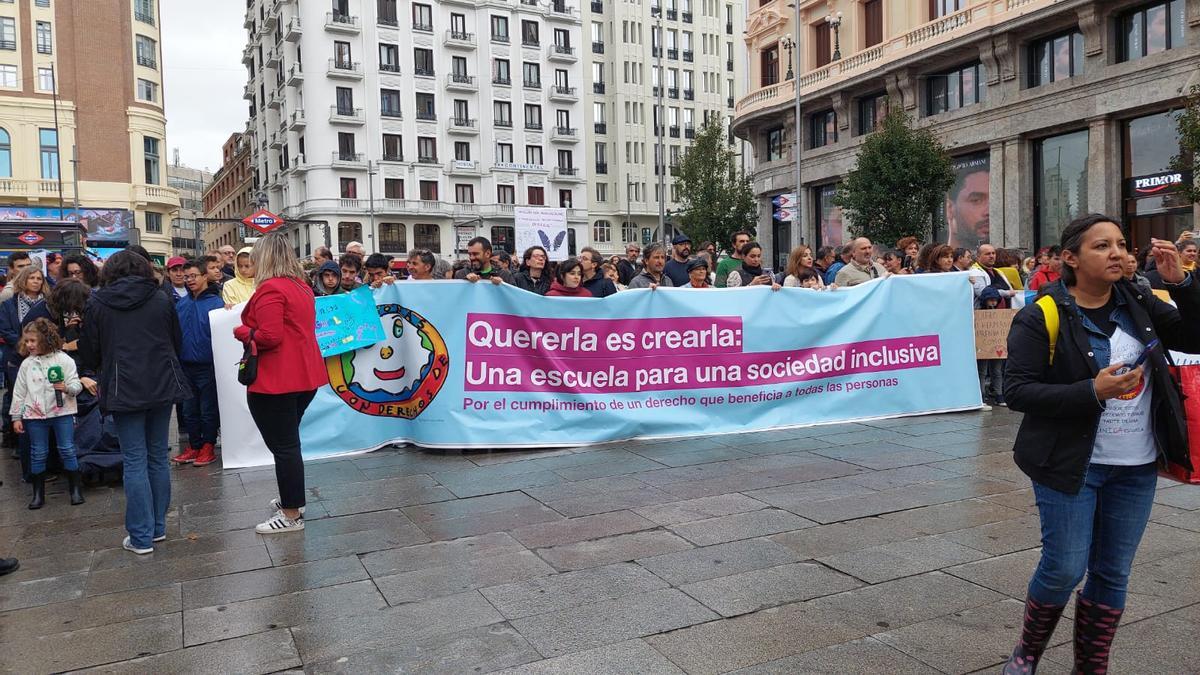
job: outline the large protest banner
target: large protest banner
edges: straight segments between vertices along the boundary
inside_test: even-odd
[[[667,289],[627,291],[605,299],[543,298],[509,286],[460,282],[402,282],[376,290],[377,311],[388,339],[374,346],[327,359],[330,385],[319,390],[301,425],[306,459],[370,450],[398,441],[427,447],[482,448],[570,446],[644,437],[686,437],[970,409],[981,405],[976,369],[971,289],[965,273],[895,277],[836,292],[759,288],[716,290]],[[242,348],[231,337],[238,313],[218,310],[211,313],[221,404],[226,468],[272,463],[237,390],[235,365]]]

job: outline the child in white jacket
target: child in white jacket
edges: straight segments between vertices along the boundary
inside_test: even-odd
[[[62,349],[63,342],[54,324],[42,317],[25,326],[18,348],[22,356],[28,357],[22,362],[13,386],[13,399],[10,411],[16,433],[29,433],[33,497],[27,508],[38,509],[44,505],[45,470],[52,429],[63,465],[68,473],[71,505],[83,504],[82,483],[74,448],[74,417],[77,412],[76,396],[83,390],[75,363]]]

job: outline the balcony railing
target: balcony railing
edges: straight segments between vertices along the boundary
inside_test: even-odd
[[[392,153],[390,154],[385,151],[382,157],[382,161],[391,162],[404,162],[403,153]]]
[[[365,164],[365,155],[362,153],[357,153],[345,151],[334,151],[332,154],[332,162],[358,164]]]
[[[605,122],[594,122],[594,133],[599,134],[607,134],[607,126]]]
[[[140,22],[155,26],[155,16],[151,13],[145,11],[141,9],[135,9],[135,19]]]
[[[566,56],[571,57],[575,56],[575,49],[569,45],[557,44],[553,44],[550,49],[550,56]]]
[[[683,89],[683,96],[684,100],[694,100],[694,89]]]
[[[598,174],[608,174],[608,164],[605,162],[597,162],[595,166],[595,172]]]
[[[493,85],[507,86],[511,86],[511,77],[493,76],[492,81]]]
[[[380,112],[381,117],[393,119],[402,119],[402,110],[398,108],[383,107]]]
[[[393,74],[401,74],[401,68],[400,64],[396,63],[381,63],[378,69],[382,72]]]
[[[433,25],[425,23],[414,21],[411,28],[415,31],[433,33]]]
[[[593,82],[593,92],[597,94],[604,94],[606,91],[606,84],[603,82]]]
[[[335,105],[330,108],[330,122],[339,121],[363,123],[363,113],[361,108],[357,108]]]
[[[541,89],[541,85],[540,80],[524,80],[523,84],[524,88],[531,89]]]
[[[591,0],[590,4],[590,8],[592,13],[603,13],[603,2],[599,0]]]
[[[562,176],[576,176],[578,173],[578,169],[574,167],[566,167],[560,166],[555,168],[555,174]]]
[[[139,66],[147,67],[153,69],[157,69],[157,62],[154,57],[145,55],[137,55],[136,61]]]
[[[685,23],[693,23],[693,14],[690,12],[684,11],[686,12],[681,12],[681,20]]]
[[[528,38],[522,38],[522,46],[527,47],[536,48],[540,47],[540,40],[536,39]]]
[[[0,50],[12,51],[16,50],[16,40],[6,40],[0,40]]]
[[[733,72],[734,68],[734,64],[733,60],[727,60],[726,63],[726,70],[729,72]]]
[[[450,120],[451,127],[462,129],[475,129],[477,125],[477,120],[473,118],[465,118],[455,117]]]
[[[669,133],[670,137],[675,138],[680,138],[680,126],[669,126]]]
[[[333,12],[326,13],[326,29],[331,30],[350,32],[359,32],[359,18],[355,16]]]
[[[452,42],[465,43],[471,46],[474,46],[475,35],[473,33],[455,30],[450,30],[446,32],[445,40]]]
[[[496,43],[509,44],[510,42],[510,36],[507,34],[500,35],[502,34],[491,33],[491,41]]]
[[[541,122],[534,122],[526,121],[523,127],[527,130],[536,131],[543,131],[543,126]]]
[[[695,130],[693,126],[684,126],[684,138],[689,139],[695,139]]]
[[[416,114],[416,119],[422,121],[436,121],[437,118],[434,110],[418,110]]]
[[[434,156],[418,156],[418,163],[423,164],[438,164],[439,162],[437,156],[433,155]]]
[[[688,62],[694,62],[694,52],[691,50],[682,50],[682,57],[683,61]]]
[[[666,11],[666,18],[669,20],[677,20],[677,10],[668,8]]]
[[[601,54],[605,53],[605,45],[603,42],[593,41],[592,44],[592,52],[596,54]]]
[[[512,128],[513,124],[511,119],[495,119],[493,123],[495,127],[502,128]]]
[[[339,76],[361,77],[362,73],[361,67],[361,63],[357,62],[345,61],[337,59],[329,59],[328,64],[328,70],[330,75]]]
[[[399,26],[398,16],[392,15],[379,15],[377,18],[378,25],[380,25],[394,28]]]
[[[414,75],[418,76],[431,77],[435,77],[435,70],[431,67],[414,67]]]
[[[676,87],[669,87],[667,90],[667,95],[669,98],[678,99],[679,97],[679,89]]]
[[[458,73],[452,73],[447,76],[447,86],[455,88],[476,88],[475,77],[466,74]]]
[[[572,97],[577,96],[577,89],[574,87],[555,85],[552,90],[552,93],[560,96]]]
[[[727,34],[732,35],[733,33],[733,23],[731,22],[727,22],[725,26],[725,31]]]
[[[676,48],[667,48],[667,59],[677,60],[679,57],[679,50]]]

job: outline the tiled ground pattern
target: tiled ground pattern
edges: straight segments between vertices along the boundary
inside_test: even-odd
[[[1038,557],[1038,523],[1027,480],[1013,467],[1010,452],[1019,416],[1002,410],[662,442],[643,442],[552,451],[443,454],[403,448],[308,465],[308,525],[304,534],[264,538],[253,533],[275,491],[273,470],[176,469],[168,539],[149,557],[121,551],[123,498],[119,488],[91,489],[86,506],[69,507],[59,481],[45,509],[28,512],[13,460],[0,460],[0,554],[20,556],[22,570],[0,580],[0,672],[226,673],[323,672],[366,673],[954,673],[995,672],[1017,636],[1025,585]],[[1200,501],[1200,488],[1161,481],[1153,518],[1138,556],[1126,620],[1115,647],[1113,673],[1200,672]],[[1042,673],[1070,672],[1069,619],[1058,629]]]

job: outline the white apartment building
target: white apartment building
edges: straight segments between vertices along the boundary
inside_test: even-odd
[[[679,207],[672,174],[698,129],[712,116],[727,126],[744,87],[746,67],[744,42],[745,6],[741,0],[587,0],[582,10],[590,48],[586,49],[586,67],[592,81],[587,110],[590,223],[592,244],[603,252],[622,253],[627,242],[643,244],[669,238]],[[667,212],[666,232],[659,231],[659,173],[663,173]],[[663,151],[659,155],[659,132]]]
[[[288,229],[300,256],[325,243],[338,252],[351,240],[363,241],[368,251],[399,255],[416,247],[452,258],[470,236],[481,234],[512,251],[514,205],[567,206],[571,252],[588,244],[584,75],[579,0],[247,0],[245,23],[249,38],[243,57],[250,73],[244,94],[249,101],[256,188],[265,192],[271,209],[289,219],[314,221]]]

